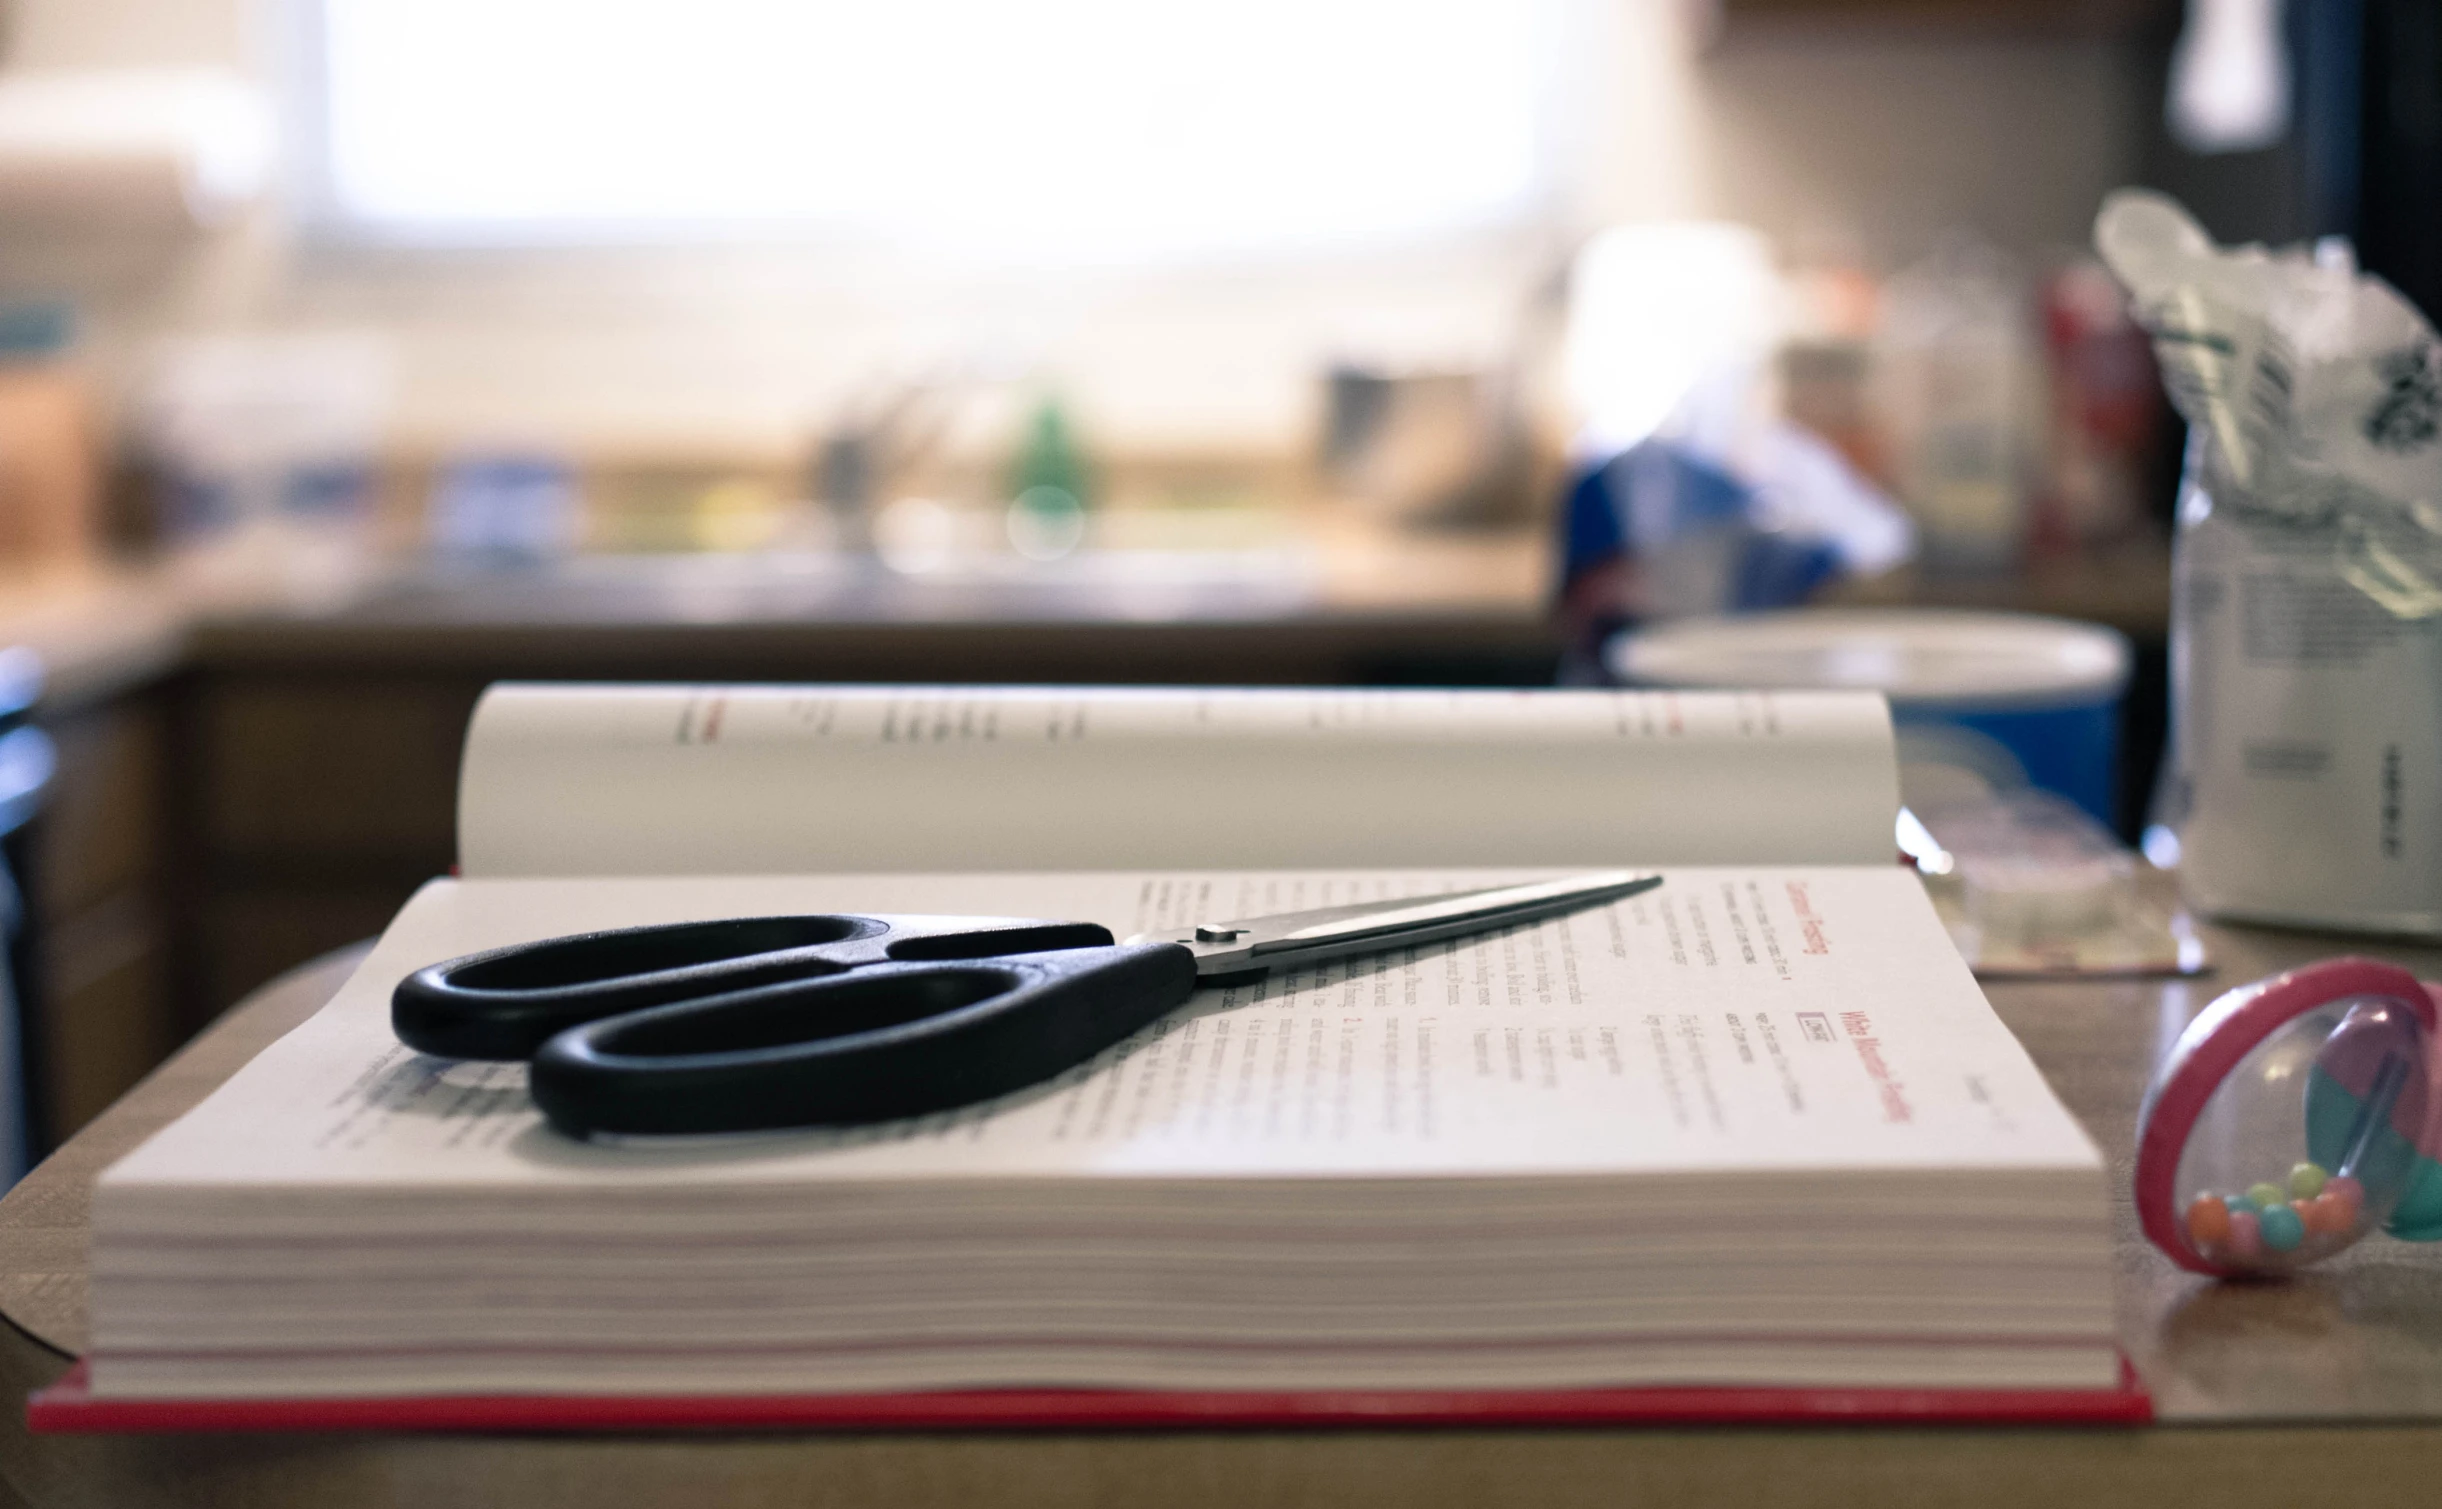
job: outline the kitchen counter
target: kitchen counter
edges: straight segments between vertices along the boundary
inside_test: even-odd
[[[1064,668],[1087,680],[1117,679],[1097,669],[1171,680],[1169,661],[1199,659],[1210,680],[1313,680],[1336,655],[1359,680],[1370,664],[1399,678],[1401,653],[1422,652],[1421,673],[1471,655],[1480,675],[1537,678],[1556,647],[1543,615],[1547,564],[1539,536],[1518,532],[1411,537],[1347,532],[1262,551],[1099,551],[1045,564],[993,559],[929,572],[898,572],[867,556],[588,556],[549,568],[392,566],[354,583],[301,587],[261,572],[244,579],[165,565],[61,568],[0,574],[0,644],[27,644],[45,658],[51,706],[81,706],[190,662],[446,665],[557,666],[562,674],[672,674],[701,661],[707,674],[775,672],[872,680],[886,673],[944,680],[1057,679]],[[1129,653],[1099,631],[1123,626],[1142,631],[1168,655]],[[1091,637],[1104,654],[1071,653]]]
[[[2103,624],[2120,630],[2141,644],[2162,642],[2167,636],[2170,602],[2170,551],[2167,543],[2149,538],[2094,555],[2034,562],[2016,571],[1983,575],[1932,575],[1910,567],[1879,577],[1834,585],[1825,598],[1827,605],[1862,607],[1920,606],[2032,613]]]
[[[1402,535],[1350,527],[1274,548],[1237,551],[1103,551],[1040,564],[1005,558],[927,572],[896,572],[873,559],[819,554],[582,557],[552,568],[393,566],[351,585],[302,588],[262,576],[233,582],[163,565],[0,570],[0,644],[29,644],[47,662],[50,706],[83,706],[187,663],[322,664],[557,666],[566,674],[677,674],[700,660],[749,674],[993,681],[1074,669],[1085,680],[1170,679],[1192,659],[1208,680],[1311,681],[1331,668],[1411,681],[1438,667],[1459,681],[1531,677],[1559,647],[1544,615],[1550,559],[1535,531]],[[1827,600],[1842,606],[1934,605],[2045,613],[2113,625],[2146,643],[2168,632],[2168,553],[2155,543],[2092,559],[2041,564],[2005,577],[1940,579],[1907,572],[1837,586]],[[1150,642],[1142,652],[1114,643],[1103,631],[1125,625]]]
[[[44,705],[51,712],[92,704],[161,675],[178,661],[195,608],[155,570],[106,566],[78,566],[0,572],[0,646],[27,646],[42,657],[46,674]]]

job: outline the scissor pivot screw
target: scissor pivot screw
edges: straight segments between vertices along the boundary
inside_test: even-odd
[[[1249,929],[1200,925],[1194,931],[1195,941],[1205,943],[1226,943],[1235,941],[1246,933]]]

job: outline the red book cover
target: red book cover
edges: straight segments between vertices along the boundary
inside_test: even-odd
[[[2091,1390],[1685,1387],[1551,1390],[1212,1392],[1011,1389],[865,1394],[629,1396],[511,1395],[208,1400],[95,1398],[81,1362],[58,1382],[30,1397],[27,1424],[35,1433],[389,1431],[591,1431],[778,1428],[811,1430],[1166,1429],[1785,1424],[2138,1425],[2151,1422],[2151,1400],[2125,1362],[2117,1387]]]

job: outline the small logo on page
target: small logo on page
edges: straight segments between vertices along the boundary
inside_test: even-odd
[[[1795,1014],[1797,1022],[1804,1037],[1811,1042],[1828,1044],[1835,1041],[1835,1033],[1828,1014],[1821,1012],[1800,1012]]]

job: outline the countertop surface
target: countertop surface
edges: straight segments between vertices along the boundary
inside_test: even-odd
[[[94,566],[0,573],[0,645],[31,647],[45,666],[44,703],[55,708],[101,699],[122,688],[159,674],[177,662],[198,607],[156,570]]]
[[[1547,564],[1539,536],[1516,532],[1432,535],[1322,535],[1291,545],[1248,551],[1105,551],[1042,563],[995,559],[925,571],[898,571],[871,557],[820,554],[585,556],[552,566],[452,566],[414,561],[335,573],[265,562],[176,562],[0,572],[0,644],[27,644],[45,659],[51,705],[86,701],[175,665],[191,654],[483,658],[507,646],[539,644],[590,651],[613,663],[643,635],[701,641],[779,640],[831,633],[1091,632],[1125,625],[1154,629],[1426,637],[1524,650],[1550,643],[1543,610]]]
[[[1248,551],[1110,550],[1039,563],[993,557],[929,570],[897,570],[872,557],[814,553],[583,556],[543,568],[403,561],[332,571],[326,563],[201,561],[0,570],[0,644],[28,644],[45,658],[52,706],[96,699],[195,657],[482,665],[523,654],[566,665],[684,659],[692,652],[786,665],[790,646],[815,638],[905,641],[930,634],[985,648],[974,679],[994,679],[990,636],[999,631],[1036,641],[1125,627],[1216,641],[1197,666],[1226,668],[1232,643],[1255,651],[1275,640],[1462,651],[1525,660],[1560,647],[1548,612],[1550,549],[1539,531],[1406,533],[1350,526]],[[2150,545],[2099,558],[2036,565],[2009,577],[1949,580],[1906,573],[1837,585],[1829,604],[1970,606],[2083,618],[2158,639],[2167,627],[2168,555]],[[1022,672],[1030,652],[1016,648],[1011,669]]]
[[[1911,566],[1880,577],[1836,583],[1823,596],[1824,605],[1864,607],[1917,606],[2036,613],[2108,625],[2142,641],[2164,639],[2168,628],[2171,554],[2166,543],[2149,538],[2091,555],[2034,561],[2014,572],[1980,575],[1931,576]]]

